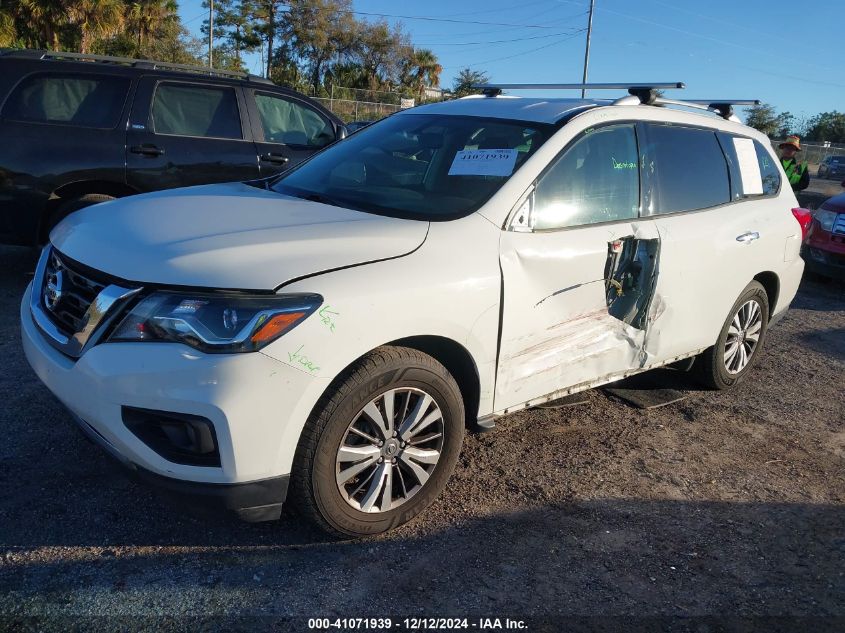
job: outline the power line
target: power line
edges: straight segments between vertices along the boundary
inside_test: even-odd
[[[559,37],[581,31],[569,30],[571,31],[544,35],[510,39],[501,40],[483,41],[471,42],[449,43],[423,44],[416,44],[416,46],[464,46],[469,45],[492,44],[517,42],[540,39],[545,39],[553,37]]]
[[[467,67],[471,68],[480,65],[498,61],[502,61],[528,54],[560,44],[572,39],[587,30],[584,28],[563,39],[548,44],[511,55],[465,64],[454,65],[447,68]]]
[[[442,16],[449,18],[453,17],[470,16],[496,12],[498,13],[514,9],[522,9],[526,7],[549,3],[550,0],[536,0],[534,2],[530,2],[515,6],[512,4],[507,7],[488,9],[480,11],[458,13]],[[553,2],[556,4],[555,0],[551,0]]]
[[[392,14],[368,12],[349,10],[337,9],[336,13],[343,13],[375,17],[379,17],[399,19],[427,21],[466,24],[471,24],[523,28],[549,29],[560,28],[549,25],[520,24],[493,22],[466,20],[460,20],[445,18],[440,18],[429,16],[413,16]],[[282,5],[289,9],[291,5]]]

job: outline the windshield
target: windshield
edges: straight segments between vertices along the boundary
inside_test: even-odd
[[[492,196],[510,176],[554,131],[552,126],[474,117],[414,114],[390,117],[357,132],[340,143],[329,148],[280,178],[271,188],[276,192],[358,210],[404,218],[444,220],[466,215],[478,208]]]

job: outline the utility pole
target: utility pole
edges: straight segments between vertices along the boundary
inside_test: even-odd
[[[208,64],[210,68],[213,68],[213,60],[212,56],[213,42],[213,31],[214,25],[213,20],[214,4],[214,0],[209,0],[209,31],[208,54]]]
[[[586,41],[586,45],[584,62],[582,83],[586,84],[588,75],[588,65],[590,48],[592,24],[595,0],[591,0],[590,5]],[[581,98],[584,99],[586,94],[586,89],[582,87]]]

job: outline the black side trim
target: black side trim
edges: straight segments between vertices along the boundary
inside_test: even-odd
[[[135,465],[135,469],[130,471],[130,478],[144,484],[151,485],[195,510],[215,512],[233,512],[241,519],[250,522],[274,520],[280,518],[282,505],[287,495],[289,476],[287,475],[249,482],[232,484],[210,484],[181,480],[162,476]]]

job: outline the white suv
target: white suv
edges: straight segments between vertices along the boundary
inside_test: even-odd
[[[693,368],[704,383],[723,390],[741,381],[760,352],[768,327],[787,310],[802,276],[797,202],[765,136],[731,119],[724,103],[697,114],[645,91],[615,101],[517,98],[490,91],[482,96],[424,106],[393,115],[330,147],[276,180],[197,187],[143,195],[98,205],[72,215],[53,230],[20,308],[25,355],[40,378],[70,410],[81,428],[140,478],[234,511],[249,521],[276,519],[287,495],[321,528],[338,535],[374,534],[408,521],[431,504],[451,476],[467,426],[493,427],[495,417],[694,356]]]

